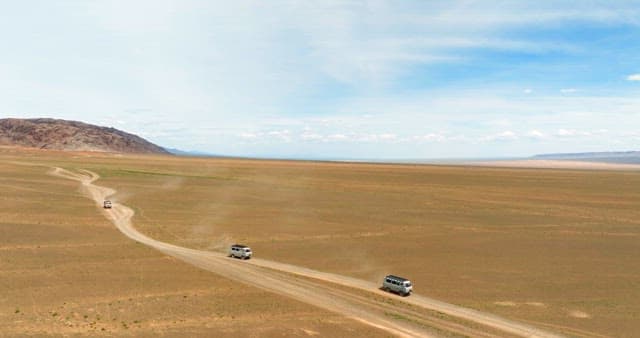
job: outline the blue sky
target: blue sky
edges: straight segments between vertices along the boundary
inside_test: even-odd
[[[140,135],[162,146],[230,155],[317,158],[365,158],[372,159],[526,156],[539,153],[640,149],[640,1],[184,1],[112,1],[21,1],[0,3],[0,117],[55,117],[111,126]]]

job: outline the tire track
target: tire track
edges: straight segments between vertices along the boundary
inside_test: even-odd
[[[328,283],[368,292],[387,299],[392,299],[424,309],[438,312],[512,335],[524,337],[563,337],[560,335],[494,315],[458,306],[415,294],[400,300],[397,296],[378,290],[379,285],[362,280],[291,265],[256,258],[246,261],[231,260],[221,253],[186,248],[155,240],[137,231],[132,224],[133,210],[119,203],[113,203],[113,207],[110,211],[102,213],[127,237],[198,267],[264,290],[295,299],[351,318],[363,323],[402,337],[426,337],[435,336],[434,331],[408,322],[390,319],[388,313],[402,312],[424,325],[448,332],[474,336],[492,336],[482,331],[421,313],[353,294],[342,289],[325,285]],[[93,184],[100,176],[86,169],[77,174],[60,168],[55,168],[48,173],[55,176],[73,180],[80,182],[84,193],[100,207],[103,200],[117,191]],[[326,283],[313,282],[317,280]]]

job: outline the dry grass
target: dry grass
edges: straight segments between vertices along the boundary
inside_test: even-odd
[[[630,336],[640,330],[640,243],[640,173],[623,171],[590,171],[364,164],[176,158],[30,152],[1,150],[3,159],[94,170],[104,177],[97,183],[119,190],[115,198],[136,209],[135,226],[152,237],[190,247],[220,250],[232,242],[248,243],[260,257],[376,281],[389,272],[412,278],[418,293],[580,336],[580,330],[616,336]],[[16,266],[3,262],[2,270],[13,273],[10,298],[16,303],[23,286],[32,295],[42,288],[68,283],[77,285],[49,305],[23,300],[21,312],[33,304],[43,312],[55,310],[66,299],[91,299],[93,293],[105,298],[126,300],[136,294],[192,291],[201,296],[188,298],[204,307],[217,303],[224,315],[235,312],[227,307],[265,308],[254,303],[258,295],[276,305],[273,311],[256,310],[236,322],[256,328],[268,323],[289,333],[295,327],[308,327],[313,331],[338,333],[366,329],[336,315],[313,326],[325,313],[288,300],[238,286],[215,275],[203,273],[128,242],[94,211],[90,202],[77,195],[73,183],[42,176],[42,168],[2,164],[2,189],[11,184],[14,198],[0,196],[3,238],[10,238],[13,245],[92,243],[96,246],[52,247],[42,263],[36,249],[0,249],[3,258],[10,251]],[[163,312],[147,300],[140,330],[154,330],[149,323],[185,319],[185,327],[198,327],[197,315],[208,311],[182,309],[181,315]],[[14,319],[14,305],[0,303],[0,317]],[[165,296],[164,305],[175,312],[180,297]],[[54,198],[64,198],[64,203],[42,209],[43,203]],[[237,330],[239,325],[221,321],[217,329],[230,325],[229,330]],[[165,330],[180,330],[183,326],[166,322]],[[45,276],[61,276],[59,280],[47,282]],[[299,323],[290,319],[302,314]],[[136,278],[142,266],[143,278]],[[39,194],[43,188],[52,195]],[[99,300],[83,300],[86,305]]]
[[[81,196],[74,182],[48,176],[46,167],[18,165],[11,162],[52,163],[57,161],[66,165],[83,165],[64,154],[22,152],[15,154],[0,150],[0,254],[0,336],[37,335],[82,335],[189,336],[305,336],[316,333],[328,336],[349,336],[358,331],[373,336],[387,336],[381,332],[340,316],[294,301],[241,285],[211,273],[197,269],[129,240],[118,232],[95,208],[93,202]]]

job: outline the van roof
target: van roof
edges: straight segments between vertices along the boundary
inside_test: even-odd
[[[248,246],[239,244],[233,244],[232,247],[243,248],[248,248]]]
[[[386,278],[394,279],[400,281],[400,282],[409,281],[408,279],[401,277],[393,275],[387,275]]]

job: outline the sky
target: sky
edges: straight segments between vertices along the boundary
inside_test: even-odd
[[[640,150],[640,1],[338,1],[244,0],[230,1],[155,0],[121,1],[0,1],[0,118],[53,117],[109,126],[140,135],[160,146],[234,156],[342,159],[400,159],[518,157],[543,153],[630,150]]]

